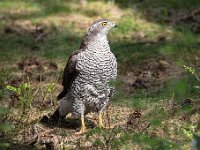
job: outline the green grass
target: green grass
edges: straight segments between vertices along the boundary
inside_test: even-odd
[[[135,146],[141,149],[180,149],[189,148],[192,140],[192,134],[195,133],[199,134],[199,90],[193,87],[200,84],[193,75],[184,71],[183,65],[190,66],[196,69],[197,74],[200,74],[198,69],[200,54],[200,36],[197,31],[193,30],[192,23],[182,22],[177,24],[173,24],[170,19],[176,18],[179,13],[185,15],[189,14],[200,6],[200,2],[196,0],[189,1],[185,0],[168,0],[164,1],[158,0],[146,0],[142,2],[138,0],[115,0],[115,2],[89,0],[85,6],[80,6],[79,1],[51,0],[46,1],[40,0],[2,0],[0,3],[0,18],[2,18],[0,24],[0,67],[2,76],[0,89],[1,103],[11,105],[7,100],[10,94],[4,87],[10,84],[19,76],[25,83],[24,71],[17,69],[17,63],[27,56],[34,56],[43,61],[52,62],[56,62],[58,66],[58,70],[51,70],[44,73],[47,79],[43,82],[39,82],[34,79],[34,70],[30,79],[30,86],[34,91],[39,90],[38,94],[33,99],[33,108],[29,109],[33,114],[27,113],[22,121],[16,114],[20,112],[16,106],[17,100],[11,97],[12,104],[11,115],[6,118],[8,121],[18,123],[11,139],[15,140],[19,143],[23,141],[21,131],[30,129],[30,125],[37,122],[42,115],[51,112],[55,105],[48,106],[48,99],[40,105],[41,95],[40,87],[54,81],[56,91],[48,93],[49,97],[55,98],[57,92],[59,93],[61,73],[71,52],[78,48],[87,29],[91,23],[99,18],[109,18],[113,20],[118,24],[118,28],[111,31],[109,37],[111,48],[117,58],[119,76],[124,77],[138,69],[143,72],[144,66],[141,64],[146,61],[151,63],[151,60],[167,60],[170,65],[185,73],[178,74],[176,76],[165,81],[160,89],[156,90],[152,87],[148,89],[130,89],[132,85],[128,85],[119,79],[117,83],[116,97],[113,105],[119,109],[119,114],[112,112],[113,115],[112,121],[116,123],[123,122],[132,111],[139,110],[143,110],[142,119],[146,120],[150,123],[150,127],[143,132],[138,134],[135,130],[127,131],[123,130],[126,124],[121,125],[117,131],[90,129],[88,136],[95,136],[95,140],[91,141],[93,146],[104,148],[108,146],[115,149],[130,149]],[[187,98],[193,99],[194,105],[191,107],[182,107],[181,103]],[[71,145],[81,145],[81,138]],[[111,134],[113,139],[107,140]],[[62,128],[56,128],[60,133]],[[118,120],[113,118],[124,117]],[[8,71],[10,75],[6,74],[2,74]],[[156,69],[149,69],[153,72]],[[48,68],[45,64],[43,68]],[[75,132],[70,130],[70,134]],[[127,110],[124,114],[123,109]],[[36,31],[38,27],[40,31]]]

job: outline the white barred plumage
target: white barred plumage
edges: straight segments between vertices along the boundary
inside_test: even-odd
[[[85,132],[84,115],[85,114],[92,111],[99,113],[99,126],[103,127],[102,119],[101,114],[105,109],[112,96],[115,89],[108,83],[116,79],[117,73],[117,64],[115,56],[111,51],[107,37],[108,31],[117,25],[109,20],[99,20],[92,24],[87,33],[79,49],[72,54],[69,59],[64,71],[63,80],[63,91],[58,95],[58,99],[60,99],[60,104],[57,110],[52,116],[53,119],[59,116],[65,116],[70,112],[76,116],[81,116],[82,127],[81,128],[80,133]]]

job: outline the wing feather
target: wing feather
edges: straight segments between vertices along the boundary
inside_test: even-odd
[[[62,82],[63,90],[57,97],[58,100],[62,99],[64,96],[65,98],[65,96],[71,87],[71,83],[73,82],[76,77],[77,73],[76,67],[77,61],[77,55],[82,51],[81,49],[76,51],[69,57],[69,58],[66,66],[63,73],[63,80]]]

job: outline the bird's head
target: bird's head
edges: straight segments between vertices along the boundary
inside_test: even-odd
[[[88,30],[87,34],[90,35],[94,35],[94,36],[99,34],[102,35],[107,35],[110,29],[115,28],[113,27],[117,27],[117,25],[113,22],[109,20],[105,19],[100,19],[102,20],[99,20],[93,23]]]

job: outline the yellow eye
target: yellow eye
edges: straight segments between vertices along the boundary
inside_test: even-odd
[[[102,25],[103,26],[107,25],[107,22],[103,22]]]

